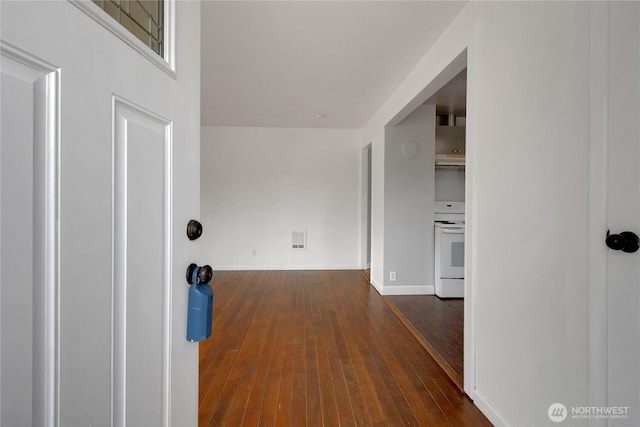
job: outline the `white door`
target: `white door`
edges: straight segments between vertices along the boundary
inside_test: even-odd
[[[188,241],[185,232],[188,220],[199,216],[199,104],[200,6],[197,1],[168,4],[166,37],[171,61],[164,61],[128,35],[93,3],[77,4],[71,1],[13,2],[0,3],[1,92],[0,199],[0,425],[97,426],[128,426],[197,425],[198,375],[197,344],[186,342],[186,269],[190,262],[199,262],[197,243]]]
[[[610,10],[609,39],[609,91],[608,132],[609,154],[608,225],[612,233],[631,231],[640,235],[640,2],[612,2],[609,6]],[[610,420],[612,425],[640,426],[640,252],[632,253],[608,250],[608,328],[609,352],[608,356],[609,388],[608,405],[627,408],[627,416]]]

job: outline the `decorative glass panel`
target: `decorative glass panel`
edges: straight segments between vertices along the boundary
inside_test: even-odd
[[[161,57],[164,57],[164,34],[163,30],[164,18],[164,0],[91,0],[136,37],[148,46]]]

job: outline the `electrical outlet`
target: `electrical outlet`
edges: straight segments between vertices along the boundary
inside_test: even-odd
[[[389,280],[392,281],[396,281],[396,273],[395,271],[391,271],[390,274]]]
[[[256,249],[252,249],[251,251],[251,255],[253,256],[257,256],[257,251]]]

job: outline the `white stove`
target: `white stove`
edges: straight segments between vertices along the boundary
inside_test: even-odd
[[[436,201],[434,209],[435,244],[435,273],[434,277],[436,295],[441,298],[464,298],[464,235],[465,231],[464,216],[465,202]]]

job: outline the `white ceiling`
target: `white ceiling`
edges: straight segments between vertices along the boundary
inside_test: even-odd
[[[403,80],[451,21],[465,5],[465,1],[203,1],[202,6],[202,126],[246,126],[344,128],[361,128]],[[325,114],[325,118],[315,118],[319,114]]]

